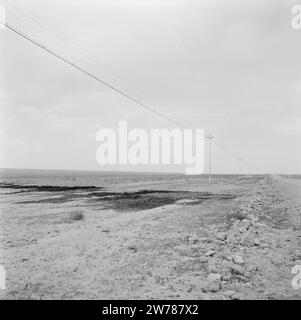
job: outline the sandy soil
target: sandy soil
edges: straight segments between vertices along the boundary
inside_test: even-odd
[[[216,179],[209,187],[202,178],[191,178],[143,182],[139,181],[123,184],[113,184],[104,190],[53,190],[25,189],[13,187],[2,188],[0,221],[1,225],[1,263],[5,266],[7,274],[7,289],[1,292],[2,298],[11,299],[301,299],[301,290],[292,289],[291,283],[293,276],[290,269],[301,262],[301,179],[269,176],[260,177],[244,176],[233,178]]]

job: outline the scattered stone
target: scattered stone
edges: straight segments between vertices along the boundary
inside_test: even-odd
[[[216,273],[210,273],[207,278],[205,283],[202,289],[204,293],[205,292],[216,292],[220,290],[221,288],[221,275]]]
[[[134,253],[136,253],[138,251],[136,246],[129,246],[128,249]]]
[[[222,281],[227,282],[231,280],[231,274],[227,274],[222,276]]]
[[[214,250],[210,250],[206,252],[205,255],[206,257],[215,255],[216,252]]]
[[[213,244],[218,245],[225,245],[225,242],[220,240],[215,240],[214,239]]]
[[[247,269],[248,272],[253,272],[258,271],[258,267],[255,265],[250,265]]]
[[[200,242],[204,242],[209,243],[212,241],[210,238],[204,237],[202,237],[198,239]]]
[[[249,214],[247,217],[247,219],[251,220],[253,222],[257,221],[259,219],[253,214]]]
[[[250,281],[249,280],[246,276],[239,275],[236,275],[236,277],[240,282],[244,282],[244,284]]]
[[[230,270],[232,274],[239,275],[244,275],[245,273],[245,268],[241,266],[233,264],[231,265],[230,266]]]
[[[218,270],[215,264],[211,263],[209,263],[207,267],[208,272],[211,273],[218,273]]]
[[[253,225],[259,228],[265,228],[266,226],[266,225],[262,223],[257,222]]]
[[[242,238],[239,243],[243,245],[244,246],[250,247],[254,245],[252,238],[247,234],[243,237]]]
[[[244,264],[244,260],[241,256],[237,255],[235,255],[232,260],[234,260],[232,261],[236,264],[243,265]]]
[[[218,234],[217,232],[216,239],[221,241],[225,241],[227,237],[227,233],[225,232],[219,232]]]
[[[249,219],[244,219],[241,221],[240,228],[240,232],[244,232],[248,230],[249,230],[249,227],[250,229],[252,223],[251,222]]]
[[[243,298],[243,296],[241,294],[237,293],[232,296],[232,300],[242,300]]]
[[[227,298],[232,298],[236,293],[237,292],[230,290],[226,290],[228,291],[223,292],[224,296],[229,297]]]
[[[189,241],[194,244],[195,244],[199,242],[199,240],[197,236],[193,236],[189,238]]]

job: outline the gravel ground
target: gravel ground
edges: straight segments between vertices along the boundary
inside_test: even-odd
[[[209,186],[201,179],[175,179],[172,183],[161,181],[113,186],[104,190],[75,190],[35,188],[22,190],[21,187],[2,189],[0,223],[1,263],[5,266],[7,274],[7,289],[1,292],[1,297],[7,299],[234,299],[301,299],[301,290],[292,289],[292,267],[301,263],[301,179],[277,176],[241,176],[233,178],[215,179],[213,184]]]

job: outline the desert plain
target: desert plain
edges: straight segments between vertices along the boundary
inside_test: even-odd
[[[9,175],[1,179],[0,226],[0,260],[6,271],[6,289],[0,291],[1,299],[195,299],[208,300],[212,299],[231,300],[258,299],[301,299],[300,275],[292,269],[301,265],[301,177],[280,175],[215,175],[210,185],[206,176],[163,175],[106,175],[99,177],[70,175],[51,178],[42,175],[33,177]]]

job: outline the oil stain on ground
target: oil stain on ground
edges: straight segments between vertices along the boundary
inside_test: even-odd
[[[14,185],[4,185],[0,185],[3,188],[18,189],[22,192],[31,193],[47,192],[47,196],[42,199],[35,199],[16,202],[19,204],[63,203],[76,200],[83,200],[94,206],[101,206],[101,209],[111,209],[117,211],[145,210],[175,203],[178,201],[182,204],[187,205],[194,205],[199,204],[208,199],[223,200],[234,199],[236,195],[221,193],[183,191],[157,190],[141,190],[133,192],[111,192],[103,191],[102,187],[88,186],[75,186],[71,187],[63,186],[38,186],[32,185],[28,186]]]

